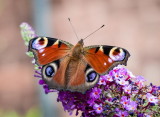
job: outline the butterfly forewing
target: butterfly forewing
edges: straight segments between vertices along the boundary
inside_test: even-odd
[[[37,64],[42,65],[44,65],[54,61],[62,58],[67,55],[69,50],[71,49],[73,45],[69,43],[55,38],[43,37],[37,37],[33,39],[32,39],[29,44],[29,50],[33,52],[36,59]]]
[[[100,74],[104,74],[108,72],[115,66],[118,64],[123,64],[125,65],[128,59],[128,58],[130,55],[128,51],[122,48],[113,46],[102,45],[100,46],[93,46],[85,47],[84,50],[84,55],[86,60],[95,71]]]

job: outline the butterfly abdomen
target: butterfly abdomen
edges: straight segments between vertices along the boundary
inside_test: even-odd
[[[66,86],[71,85],[76,86],[76,85],[84,83],[84,79],[77,79],[77,75],[79,68],[78,69],[79,64],[81,64],[80,60],[75,60],[77,61],[73,60],[70,60],[70,61],[67,67],[65,74],[65,80],[66,78],[65,82]]]

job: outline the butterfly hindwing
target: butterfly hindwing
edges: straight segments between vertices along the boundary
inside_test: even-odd
[[[47,64],[64,57],[64,56],[68,54],[68,52],[72,47],[73,45],[69,43],[55,38],[45,37],[37,37],[30,40],[29,47],[29,51],[32,51],[34,54],[35,60],[36,58],[36,63],[39,65],[43,65]]]
[[[69,57],[67,56],[63,58],[52,62],[47,64],[43,66],[41,71],[42,73],[43,80],[45,80],[45,81],[51,90],[52,89],[57,89],[59,90],[66,89],[66,81],[65,77],[67,66],[69,62]]]
[[[93,70],[94,69],[90,67],[88,63],[85,62],[83,58],[82,59],[76,62],[71,63],[75,65],[74,67],[72,66],[73,67],[73,71],[70,69],[72,72],[71,72],[69,80],[67,84],[67,89],[71,91],[75,91],[79,92],[84,93],[89,89],[93,87],[99,80],[99,74],[98,74]]]
[[[128,51],[122,48],[113,46],[101,45],[99,46],[89,46],[84,48],[84,55],[86,60],[96,72],[100,74],[104,74],[108,72],[110,70],[115,66],[119,64],[123,64],[126,65],[127,60],[130,55]]]

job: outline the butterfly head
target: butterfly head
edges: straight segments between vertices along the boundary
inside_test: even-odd
[[[82,38],[81,40],[78,41],[78,44],[82,45],[83,47],[84,43]]]

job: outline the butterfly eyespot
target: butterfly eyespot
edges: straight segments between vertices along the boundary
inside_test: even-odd
[[[99,77],[97,73],[91,68],[89,68],[86,72],[86,81],[89,82],[93,82]]]
[[[55,72],[53,67],[51,66],[47,66],[45,70],[45,75],[48,77],[52,77],[53,76]]]
[[[40,37],[38,38],[37,38],[33,40],[31,45],[32,49],[40,50],[41,49],[45,48],[47,46],[48,40],[46,37]]]
[[[109,54],[110,58],[115,61],[120,61],[124,60],[125,56],[125,53],[123,49],[121,48],[120,48],[114,47],[116,48],[112,48]]]
[[[54,76],[57,71],[58,66],[57,65],[56,63],[51,63],[47,65],[46,65],[42,68],[43,78],[46,80],[51,80]]]
[[[86,78],[87,82],[93,82],[95,79],[97,75],[95,72],[90,72],[87,76],[87,80]]]

